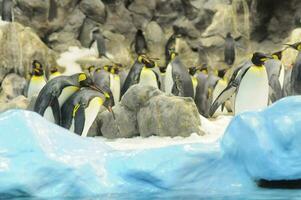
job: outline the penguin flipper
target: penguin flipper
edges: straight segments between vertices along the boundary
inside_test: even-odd
[[[237,89],[238,88],[232,85],[229,85],[228,87],[224,89],[221,93],[215,100],[212,104],[209,110],[209,116],[212,117],[216,110],[223,104],[236,92]]]
[[[50,105],[52,109],[53,114],[55,121],[56,124],[61,125],[61,116],[59,102],[57,97],[53,96],[52,100],[50,104]]]
[[[77,134],[81,136],[82,133],[84,129],[85,121],[85,109],[81,104],[77,110],[74,117],[74,132]]]

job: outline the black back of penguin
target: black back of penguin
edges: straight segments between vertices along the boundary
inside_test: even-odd
[[[183,65],[178,56],[177,55],[171,63],[172,65],[172,74],[174,82],[174,86],[179,93],[178,94],[172,93],[179,96],[190,97],[194,97],[193,85],[192,84],[191,78],[185,66]]]
[[[135,51],[137,55],[145,54],[147,51],[147,44],[143,33],[142,30],[138,29],[135,36]]]
[[[235,59],[235,41],[231,35],[232,34],[228,33],[225,39],[225,44],[224,55],[224,59],[226,63],[226,64],[231,65],[234,63]]]

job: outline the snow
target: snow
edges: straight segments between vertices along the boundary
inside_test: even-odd
[[[190,137],[175,137],[173,138],[169,137],[165,137],[153,136],[146,138],[139,137],[131,138],[124,138],[111,140],[100,137],[96,139],[102,141],[113,148],[117,150],[131,150],[159,148],[175,145],[186,144],[202,143],[206,144],[207,143],[211,143],[215,142],[221,138],[232,117],[230,116],[220,116],[214,120],[209,120],[201,116],[200,115],[203,132],[207,133],[203,136],[201,136],[193,132]]]

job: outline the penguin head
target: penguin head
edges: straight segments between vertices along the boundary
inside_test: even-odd
[[[43,68],[41,63],[39,61],[35,60],[34,60],[32,64],[32,68],[35,69],[42,69]]]
[[[170,49],[169,50],[170,60],[172,60],[179,54],[174,50],[176,49],[172,48]]]
[[[189,69],[189,73],[192,77],[193,76],[195,75],[197,71],[196,67],[190,67]]]
[[[200,73],[201,72],[204,74],[208,74],[208,65],[207,64],[203,64],[200,69]]]
[[[290,44],[284,44],[287,45],[289,47],[290,47],[296,50],[301,51],[301,42],[296,42],[298,43]]]
[[[111,73],[113,74],[117,74],[115,75],[119,74],[121,66],[120,64],[114,64],[111,69]]]
[[[229,31],[226,35],[227,38],[232,38],[232,36],[230,32]]]
[[[112,67],[111,65],[104,65],[103,68],[105,71],[110,72]]]
[[[262,66],[265,62],[267,60],[270,58],[273,58],[263,53],[259,52],[255,52],[253,55],[251,60],[254,65],[257,66]]]
[[[32,72],[33,70],[32,74],[36,76],[40,76],[44,75],[44,73],[42,65],[39,61],[35,60],[34,60],[32,64]]]
[[[77,75],[77,79],[79,86],[84,87],[91,87],[89,86],[94,85],[93,81],[92,80],[89,76],[84,73],[80,73]]]
[[[54,66],[50,68],[50,74],[54,74],[54,73],[58,72],[58,68],[55,66]]]
[[[145,55],[144,56],[143,54],[138,57],[138,62],[139,62],[145,65],[145,67],[150,68],[154,68],[156,65],[155,61],[152,60]]]
[[[159,68],[160,72],[164,74],[165,72],[166,74],[166,71],[167,67],[165,66],[160,66]]]
[[[277,60],[281,60],[282,58],[282,49],[281,51],[275,52],[271,54],[273,58],[273,59]]]
[[[87,68],[89,73],[91,73],[95,70],[95,66],[93,65],[92,65]]]
[[[225,75],[227,70],[225,69],[221,69],[223,70],[218,70],[218,77],[223,78],[224,78]]]

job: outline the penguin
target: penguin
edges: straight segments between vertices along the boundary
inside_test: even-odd
[[[148,49],[146,41],[143,33],[141,29],[138,29],[135,36],[135,51],[138,56],[144,54],[146,54]]]
[[[233,64],[235,60],[235,41],[230,32],[228,32],[225,39],[224,57],[224,59],[225,63],[229,65],[233,65]]]
[[[12,22],[13,18],[12,20],[13,16],[12,18],[13,1],[13,0],[3,0],[2,3],[2,16],[1,16],[3,21],[5,21]]]
[[[88,136],[88,132],[90,128],[95,120],[102,106],[104,106],[111,112],[112,103],[110,95],[107,93],[102,93],[98,91],[88,88],[81,88],[78,92],[74,93],[62,106],[61,113],[62,117],[62,121],[61,126],[79,135],[84,137]]]
[[[90,49],[94,43],[95,42],[96,42],[97,50],[98,50],[98,54],[99,58],[104,57],[105,57],[110,60],[110,57],[109,59],[107,55],[105,39],[103,35],[100,31],[99,29],[96,29],[92,31],[92,40],[89,46]]]
[[[300,95],[301,93],[301,42],[296,42],[298,43],[290,44],[285,44],[287,45],[291,48],[292,48],[298,51],[298,54],[293,66],[291,74],[291,89],[292,95]]]
[[[187,70],[177,55],[177,53],[173,50],[171,50],[170,56],[171,56],[170,60],[171,60],[167,67],[166,71],[165,80],[165,92],[168,94],[173,94],[177,96],[190,97],[194,97],[193,85],[189,74]]]
[[[155,63],[149,59],[144,55],[139,55],[135,62],[131,68],[126,78],[122,87],[120,96],[122,97],[125,93],[132,85],[137,84],[140,82],[141,72],[144,67],[144,74],[143,72],[143,77],[148,77],[152,76],[153,78],[155,77],[151,75],[154,75],[155,74],[154,70],[148,69],[145,68],[152,68]],[[142,84],[146,84],[147,81],[143,79]],[[153,84],[154,83],[154,79],[150,78],[150,80]],[[158,78],[157,76],[157,80],[159,80]],[[151,70],[152,72],[148,71]],[[149,72],[151,73],[146,73]]]
[[[283,65],[281,62],[282,55],[282,51],[278,51],[273,53],[272,54],[273,59],[270,59],[265,62],[265,66],[267,71],[269,81],[270,91],[269,90],[270,102],[272,103],[276,101],[281,98],[282,98],[283,94],[283,90],[284,80],[285,70]]]
[[[50,0],[49,6],[48,17],[48,21],[50,21],[50,22],[54,20],[57,16],[57,5],[56,0]]]
[[[51,67],[50,71],[49,80],[51,80],[56,77],[61,76],[61,74],[58,70],[57,67]]]
[[[86,87],[97,88],[92,81],[93,80],[84,73],[79,73],[71,76],[60,76],[48,81],[46,85],[42,89],[39,94],[36,100],[34,107],[34,111],[43,116],[50,121],[55,123],[59,125],[61,124],[61,116],[60,109],[63,104],[69,97],[80,89],[80,87]]]
[[[215,100],[210,108],[209,113],[209,117],[214,116],[213,115],[220,105],[224,104],[233,94],[235,94],[234,111],[235,115],[246,111],[255,110],[261,109],[267,107],[268,103],[269,96],[269,92],[268,77],[264,64],[266,60],[272,57],[259,52],[255,52],[252,57],[251,61],[253,65],[244,65],[236,72],[235,78],[232,76],[226,88],[222,92]]]
[[[44,75],[44,71],[41,63],[40,63],[36,60],[34,60],[32,64],[32,68],[33,70],[31,78],[29,82],[27,93],[27,97],[30,98],[31,98],[38,95],[39,93],[46,84],[45,76]]]
[[[218,76],[216,81],[213,87],[212,94],[212,99],[211,103],[213,103],[218,97],[227,86],[227,79],[224,77],[226,70],[219,70],[218,72]],[[224,105],[222,106],[221,106],[216,110],[215,115],[227,114],[228,112],[227,110],[230,108],[224,108],[228,106]]]
[[[193,87],[194,95],[195,98],[196,93],[196,89],[198,82],[197,78],[196,77],[197,73],[196,75],[197,70],[196,67],[191,67],[189,68],[189,72],[191,79]]]
[[[98,87],[102,88],[106,87],[110,87],[110,73],[112,66],[108,65],[106,65],[100,68],[95,69],[95,70],[93,74],[93,81]]]
[[[178,42],[178,41],[181,36],[180,34],[173,33],[169,38],[167,41],[167,42],[165,46],[165,57],[166,61],[165,63],[166,67],[170,62],[171,56],[171,51],[169,50],[174,49],[175,52],[177,50]]]
[[[159,71],[157,70],[155,61],[152,60],[148,58],[144,55],[141,55],[139,59],[144,65],[142,69],[141,70],[139,80],[139,84],[151,86],[155,87],[159,89],[160,87],[160,80]]]
[[[93,77],[94,72],[96,68],[94,65],[92,65],[87,68],[87,72],[91,78],[92,77]]]
[[[120,101],[121,82],[119,74],[119,68],[115,65],[111,67],[109,76],[110,82],[110,90],[111,90],[113,94],[114,102],[116,103]]]

